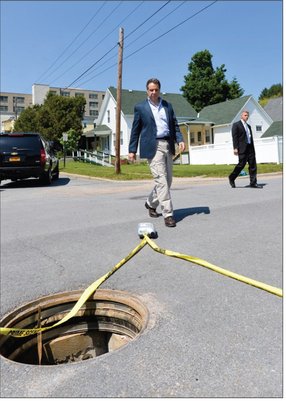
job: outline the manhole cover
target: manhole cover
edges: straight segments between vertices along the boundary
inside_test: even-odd
[[[4,357],[19,363],[38,365],[53,365],[77,362],[93,358],[118,349],[128,343],[140,334],[146,326],[148,318],[148,310],[137,297],[124,292],[113,290],[99,290],[94,293],[73,318],[61,325],[43,332],[39,335],[18,338],[10,336],[1,336],[0,343],[0,354]],[[36,328],[40,321],[41,327],[51,326],[59,321],[70,311],[83,292],[78,290],[74,291],[50,295],[24,305],[17,310],[4,317],[0,323],[0,327]]]

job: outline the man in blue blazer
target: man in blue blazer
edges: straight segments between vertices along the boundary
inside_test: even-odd
[[[176,223],[173,216],[173,208],[170,191],[172,180],[173,155],[175,154],[175,142],[179,145],[180,152],[185,151],[185,145],[172,105],[160,97],[160,93],[161,85],[159,80],[155,78],[151,78],[146,82],[147,95],[147,99],[144,101],[135,105],[134,112],[134,118],[131,133],[129,147],[129,160],[133,162],[136,158],[137,149],[140,141],[140,158],[148,159],[148,163],[155,182],[155,185],[144,206],[148,209],[150,217],[158,217],[159,215],[156,210],[157,206],[161,206],[163,218],[167,227],[175,227]]]
[[[240,121],[234,123],[232,127],[232,134],[234,154],[238,156],[239,161],[232,172],[229,176],[229,182],[232,188],[235,188],[235,180],[240,173],[248,162],[249,167],[250,183],[250,187],[255,188],[262,188],[257,185],[257,168],[255,152],[253,137],[251,127],[246,121],[248,120],[249,116],[249,112],[245,110],[241,112],[241,117]]]

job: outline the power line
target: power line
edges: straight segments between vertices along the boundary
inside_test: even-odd
[[[144,0],[142,0],[140,4],[135,7],[118,25],[112,30],[100,41],[98,41],[98,43],[82,56],[80,60],[76,62],[70,67],[61,74],[61,75],[54,79],[51,83],[55,82],[56,81],[81,62],[86,56],[91,54],[91,52],[95,50],[99,45],[100,44],[108,37],[125,21],[144,3]],[[110,17],[111,13],[109,16]]]
[[[126,46],[125,45],[125,49],[129,47],[130,46],[144,35],[147,31],[149,32],[156,27],[165,19],[174,12],[186,2],[186,0],[182,2],[175,8],[157,22],[156,26],[154,25],[150,28],[149,28],[145,31],[133,41]],[[162,9],[164,7],[161,7],[161,8],[151,15],[151,17],[148,17],[141,25],[140,23],[140,27],[158,12],[158,11]],[[102,63],[100,67],[101,67],[109,61],[115,57],[113,56],[109,58],[103,63]],[[85,75],[87,75],[87,76],[91,74],[93,72],[91,71]],[[138,27],[131,32],[134,33],[139,27]],[[132,34],[130,32],[125,38],[129,36]],[[115,65],[117,64],[113,64],[112,67]],[[164,6],[168,4],[166,2],[166,4]],[[83,83],[87,82],[89,81],[86,81]]]
[[[101,10],[104,6],[105,5],[107,0],[106,0],[100,8],[92,17],[88,22],[76,36],[71,42],[64,50],[49,67],[36,81],[37,82],[39,82],[57,62],[67,51],[75,42],[88,26]]]
[[[152,18],[160,11],[166,6],[170,3],[171,0],[168,0],[167,2],[154,13],[144,21],[130,33],[125,37],[125,40],[135,32],[143,25],[149,20]]]
[[[120,1],[118,5],[111,11],[106,18],[102,20],[101,24],[99,24],[95,30],[91,32],[91,34],[83,41],[80,44],[57,68],[53,71],[53,73],[59,69],[67,60],[71,58],[76,51],[92,36],[95,32],[97,32],[100,27],[105,23],[108,18],[110,18],[113,13],[119,8],[123,1],[124,0]],[[59,79],[59,77],[58,77],[51,82],[52,83]],[[64,73],[60,75],[60,77],[65,74]]]
[[[125,60],[131,57],[146,47],[150,45],[164,36],[172,31],[185,23],[216,3],[219,0],[214,0],[212,3],[204,7],[197,12],[193,14],[189,17],[179,23],[167,31],[156,38],[147,43],[143,46],[133,52],[126,57],[124,57],[124,61]],[[104,70],[98,73],[82,83],[82,85],[83,85],[98,76],[117,65],[117,63],[115,63],[108,67]],[[84,75],[83,73],[82,76]]]
[[[149,42],[143,46],[127,56],[127,57],[124,58],[127,59],[137,53],[141,50],[158,40],[178,27],[182,25],[189,20],[199,14],[205,10],[210,7],[218,1],[219,0],[214,0],[212,3],[206,6],[197,12],[181,22],[170,29],[153,40]]]
[[[92,68],[99,62],[115,48],[119,45],[117,44],[114,46],[107,52],[98,60],[85,71],[77,78],[70,84],[68,86],[67,85],[65,89],[69,88],[73,85]]]
[[[153,29],[157,27],[158,25],[159,24],[170,15],[173,13],[185,3],[186,3],[186,0],[182,2],[176,7],[176,8],[171,11],[165,16],[160,19],[157,23],[150,28],[149,28],[145,31],[139,36],[130,43],[127,43],[129,44],[125,46],[125,50],[129,47],[139,39],[147,32],[149,32]]]
[[[69,85],[68,84],[67,88],[69,87],[79,80],[82,76],[87,74],[88,70],[89,71],[100,61],[116,47],[117,47],[118,44],[117,44],[109,50],[106,54],[94,63],[83,73],[77,78]],[[149,20],[153,17],[167,5],[172,0],[169,0],[155,12],[149,17],[145,20],[131,32],[128,36],[130,36],[131,35]]]

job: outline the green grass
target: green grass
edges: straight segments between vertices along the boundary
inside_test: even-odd
[[[60,162],[60,171],[68,173],[100,178],[116,180],[145,180],[152,179],[147,163],[125,164],[121,166],[121,174],[115,174],[115,167],[105,167],[83,162],[70,160],[66,160],[66,164],[65,168],[62,159]],[[230,174],[234,167],[234,165],[174,165],[173,172],[174,177],[226,177]],[[258,164],[258,174],[266,173],[279,172],[283,172],[283,164],[277,165],[278,164],[267,163],[267,164]],[[246,167],[245,170],[248,174],[248,170]]]

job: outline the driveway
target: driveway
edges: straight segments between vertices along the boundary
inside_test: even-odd
[[[136,228],[140,222],[153,222],[158,233],[156,244],[162,248],[201,258],[217,266],[276,287],[282,288],[282,176],[278,174],[258,176],[262,189],[247,188],[248,178],[243,176],[237,180],[237,189],[230,188],[227,179],[174,179],[172,192],[177,228],[166,228],[162,217],[150,219],[144,206],[146,196],[151,189],[152,181],[115,182],[63,175],[49,187],[39,186],[34,179],[18,183],[3,182],[0,188],[1,208],[1,317],[25,303],[46,295],[85,288],[110,270],[140,243]],[[266,398],[282,397],[282,298],[189,262],[158,254],[147,245],[103,284],[101,288],[125,291],[138,297],[148,308],[150,317],[146,328],[138,337],[123,348],[83,362],[52,366],[39,366],[16,363],[1,357],[1,397],[192,397]]]

